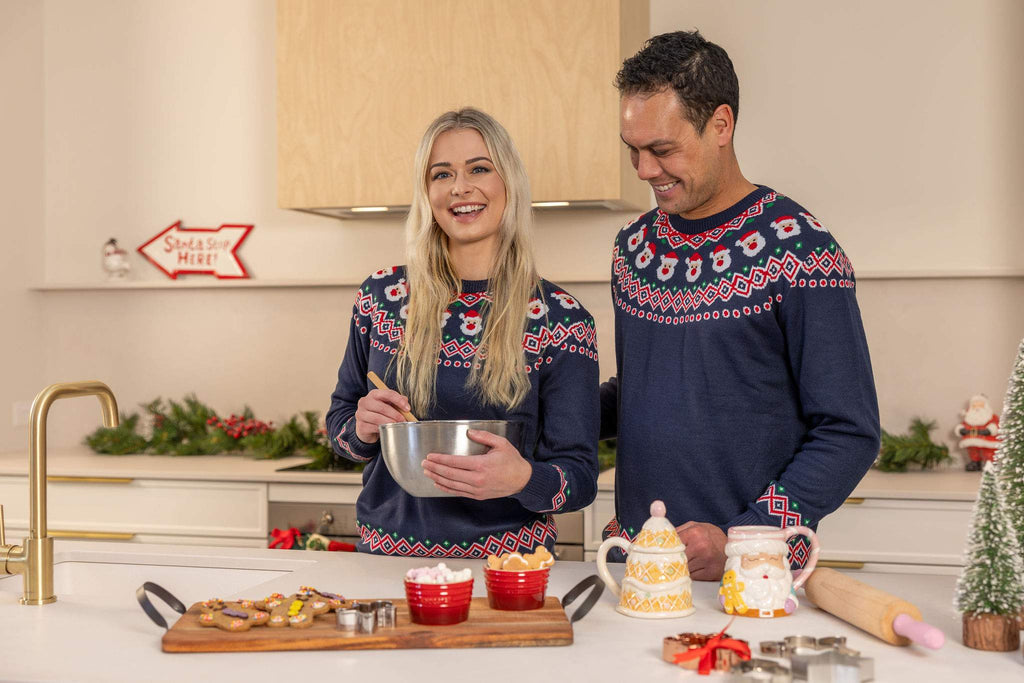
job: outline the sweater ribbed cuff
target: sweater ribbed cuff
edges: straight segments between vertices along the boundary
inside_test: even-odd
[[[747,510],[731,520],[721,527],[727,534],[728,528],[735,526],[758,525],[766,525],[766,523],[755,511],[748,508]]]
[[[556,512],[565,505],[568,485],[563,471],[555,465],[545,463],[531,462],[533,472],[530,479],[522,491],[511,497],[527,509],[536,512]]]
[[[347,456],[358,461],[368,461],[380,454],[380,446],[379,441],[376,443],[365,443],[356,435],[355,428],[356,421],[353,415],[343,426],[336,440],[337,445],[340,447],[343,456]]]

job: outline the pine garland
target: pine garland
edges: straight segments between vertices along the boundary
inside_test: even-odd
[[[954,604],[959,611],[966,614],[990,614],[1004,616],[1018,616],[1024,601],[1024,586],[1021,582],[1024,566],[1016,536],[1011,530],[1007,514],[996,461],[985,464],[978,496],[974,509],[966,553],[965,564],[957,584]]]
[[[923,469],[928,469],[936,465],[950,460],[947,446],[934,443],[930,437],[930,432],[936,428],[935,421],[927,422],[916,416],[911,422],[909,433],[905,435],[895,435],[882,430],[881,447],[875,465],[880,470],[890,472],[906,472],[910,464],[918,465]]]
[[[1000,423],[1001,442],[995,456],[1000,465],[1001,486],[1005,496],[1007,514],[1011,528],[1016,533],[1019,547],[1024,550],[1024,340],[1022,340],[1012,374],[1009,380]]]
[[[327,469],[331,467],[359,470],[363,465],[334,457],[324,429],[320,428],[318,414],[310,411],[291,417],[283,426],[275,428],[273,424],[257,420],[247,405],[240,415],[233,414],[224,419],[193,395],[188,395],[180,402],[158,398],[142,407],[149,418],[149,438],[140,433],[140,416],[122,414],[119,426],[115,428],[100,427],[85,438],[85,443],[96,453],[115,455],[150,453],[185,456],[239,453],[259,458],[276,459],[298,454],[312,457],[309,469]]]

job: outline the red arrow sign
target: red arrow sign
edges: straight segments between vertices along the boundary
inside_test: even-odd
[[[254,226],[250,225],[223,225],[218,228],[183,228],[179,220],[139,247],[137,251],[170,278],[175,279],[181,274],[212,274],[221,279],[244,279],[250,277],[235,252]]]

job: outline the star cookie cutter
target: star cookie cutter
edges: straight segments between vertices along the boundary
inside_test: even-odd
[[[780,641],[764,641],[760,643],[761,654],[790,658],[792,680],[805,680],[811,683],[826,683],[856,680],[862,682],[874,680],[874,663],[872,658],[861,657],[859,651],[846,647],[846,637],[836,636],[817,638],[806,636],[789,636]]]
[[[785,637],[782,641],[761,641],[760,646],[761,654],[778,657],[790,657],[799,654],[801,650],[805,651],[809,650],[817,652],[828,651],[834,651],[840,654],[852,657],[856,657],[860,655],[859,651],[846,647],[846,638],[841,636],[835,636],[816,638],[808,636],[797,635]]]

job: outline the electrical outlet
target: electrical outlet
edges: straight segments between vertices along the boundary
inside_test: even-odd
[[[12,422],[14,427],[21,427],[29,424],[32,401],[15,401],[12,406]]]

